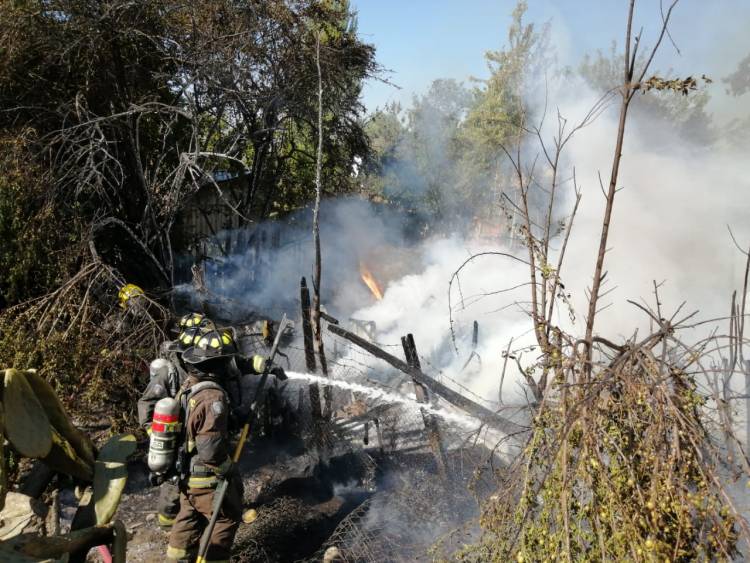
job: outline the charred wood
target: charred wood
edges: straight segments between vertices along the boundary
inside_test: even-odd
[[[444,478],[447,477],[445,457],[445,453],[440,435],[440,431],[434,416],[430,414],[423,409],[420,408],[430,448],[434,454],[439,474]],[[402,344],[407,362],[412,369],[421,370],[421,366],[414,339],[412,334],[402,337]],[[424,384],[419,382],[412,376],[415,391],[415,395],[419,403],[429,403],[427,389]]]
[[[311,303],[309,290],[304,276],[301,280],[300,289],[302,323],[306,365],[307,370],[312,373],[316,371],[316,364],[313,340],[313,333],[311,319]],[[310,400],[312,412],[313,420],[320,419],[322,415],[320,403],[320,395],[318,387],[316,383],[310,383],[309,388]]]
[[[523,427],[479,404],[465,397],[459,393],[438,382],[425,374],[419,369],[411,367],[408,363],[386,352],[377,346],[350,332],[335,325],[329,325],[328,330],[333,333],[348,340],[408,375],[453,405],[480,419],[484,423],[505,433],[512,434],[523,430]]]

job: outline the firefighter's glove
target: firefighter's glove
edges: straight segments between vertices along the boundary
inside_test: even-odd
[[[155,487],[161,485],[166,480],[165,475],[161,474],[153,473],[149,473],[149,483],[153,486]]]
[[[255,372],[259,374],[264,373],[266,366],[266,360],[263,356],[257,355],[252,356],[252,365]]]
[[[282,368],[278,366],[274,366],[274,367],[270,369],[270,373],[274,375],[278,380],[283,381],[287,379],[287,376],[283,368]]]

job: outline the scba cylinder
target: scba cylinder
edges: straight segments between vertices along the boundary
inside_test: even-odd
[[[167,473],[174,464],[177,448],[177,442],[180,430],[179,415],[180,407],[178,401],[168,397],[160,400],[156,403],[152,422],[148,456],[147,461],[150,471],[157,474]]]

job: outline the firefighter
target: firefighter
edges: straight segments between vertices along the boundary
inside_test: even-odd
[[[172,359],[158,358],[150,363],[150,380],[138,403],[137,407],[140,426],[149,434],[155,405],[161,399],[168,397],[175,397],[188,375],[182,363],[182,352],[193,345],[201,335],[214,327],[212,321],[201,315],[192,313],[182,317],[179,322],[181,332],[176,340],[168,342],[162,347],[164,352],[168,352]],[[172,526],[179,507],[179,493],[174,475],[157,476],[153,475],[150,482],[160,487],[157,509],[157,524],[166,531]]]
[[[229,561],[233,541],[242,513],[242,482],[232,467],[229,424],[230,400],[224,385],[230,369],[230,363],[237,355],[238,350],[231,330],[214,331],[202,335],[194,346],[183,353],[183,360],[199,371],[189,376],[179,394],[184,423],[182,447],[178,455],[180,472],[179,491],[179,512],[171,531],[167,553],[167,562],[188,561],[195,557],[201,536],[212,514],[214,492],[221,479],[229,479],[228,491],[211,537],[205,562]],[[265,370],[264,358],[257,356],[252,359],[252,372],[261,373]]]
[[[207,331],[215,329],[214,323],[206,317],[197,313],[189,313],[181,318],[178,323],[180,332],[176,340],[163,342],[160,352],[163,357],[153,360],[150,365],[150,380],[145,391],[138,402],[139,423],[147,432],[152,418],[154,406],[159,399],[166,397],[175,397],[187,375],[187,367],[182,360],[182,352],[195,344],[199,336]]]

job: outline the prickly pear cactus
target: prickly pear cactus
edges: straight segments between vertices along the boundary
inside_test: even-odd
[[[58,472],[70,475],[78,479],[89,482],[93,480],[94,473],[94,469],[93,465],[88,463],[81,458],[71,444],[54,429],[52,429],[53,445],[49,454],[42,459],[45,465]]]
[[[0,561],[11,563],[68,561],[68,552],[84,549],[84,554],[88,546],[112,541],[112,531],[122,527],[121,523],[110,524],[118,506],[127,480],[127,458],[135,451],[136,441],[134,435],[120,435],[112,437],[102,448],[98,455],[89,437],[74,426],[51,386],[33,370],[8,369],[3,372],[3,393],[0,402],[0,510],[2,510],[7,490],[5,461],[2,436],[6,437],[15,450],[23,456],[42,460],[51,469],[93,483],[93,493],[87,506],[80,506],[70,533],[63,542],[60,536],[44,537],[21,535],[0,544]],[[124,529],[114,533],[114,544],[124,553]],[[123,554],[118,559],[124,561]]]
[[[132,434],[113,436],[101,449],[95,465],[93,496],[96,524],[100,525],[109,523],[114,515],[118,505],[127,480],[127,458],[136,450],[136,439]]]
[[[13,369],[5,370],[3,400],[6,416],[5,435],[17,451],[23,456],[33,458],[44,458],[50,453],[53,443],[51,425],[44,409],[22,371]]]
[[[33,370],[27,370],[25,373],[28,383],[35,393],[52,425],[62,438],[66,440],[84,463],[93,466],[95,459],[95,448],[89,436],[77,429],[73,424],[51,385]]]
[[[90,439],[74,427],[50,385],[33,370],[24,371],[12,369],[5,370],[3,403],[7,413],[5,434],[15,449],[23,456],[43,460],[46,465],[55,470],[86,481],[92,481],[94,474],[94,449]]]
[[[97,525],[103,525],[109,523],[116,510],[126,483],[127,475],[126,459],[135,451],[136,441],[134,435],[115,435],[102,447],[96,462],[93,489],[93,493],[87,493],[79,506],[72,523],[71,530],[78,530]]]

